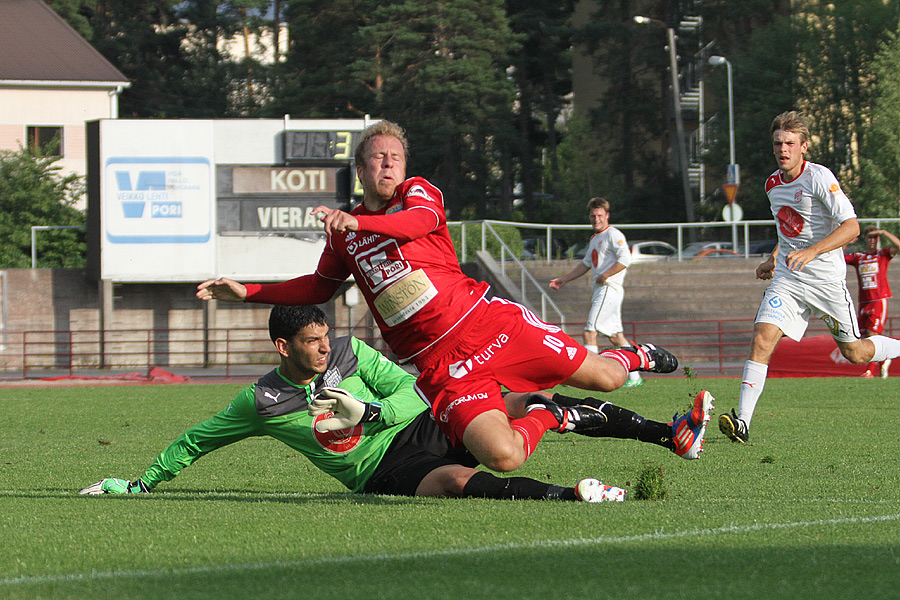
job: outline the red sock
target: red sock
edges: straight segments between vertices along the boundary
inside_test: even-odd
[[[536,448],[538,443],[545,432],[550,429],[555,429],[559,427],[559,423],[556,418],[549,410],[541,409],[533,409],[524,417],[510,421],[510,426],[521,434],[523,438],[526,458],[531,455]]]
[[[875,373],[880,373],[880,363],[878,362],[872,362],[868,364],[867,369],[868,370],[874,374]]]
[[[629,372],[638,370],[640,366],[640,356],[635,352],[618,348],[614,349],[606,350],[600,353],[601,357],[612,359],[618,362]]]

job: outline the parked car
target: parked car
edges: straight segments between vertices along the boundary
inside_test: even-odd
[[[653,262],[663,260],[673,255],[677,255],[677,249],[673,246],[664,241],[646,240],[628,241],[632,256],[632,263],[641,262]],[[574,251],[572,257],[577,260],[583,260],[588,244],[578,245],[573,246]]]
[[[682,251],[682,258],[687,259],[693,258],[705,250],[712,249],[726,249],[733,250],[733,244],[729,241],[708,241],[706,242],[694,242],[686,245]]]
[[[632,264],[643,262],[653,262],[665,260],[671,256],[677,256],[677,249],[672,245],[664,241],[646,240],[628,241],[631,250],[632,260]]]
[[[748,247],[748,255],[766,255],[770,254],[778,243],[778,239],[771,239],[769,240],[764,240],[755,242],[751,241]]]
[[[732,250],[724,248],[707,248],[702,250],[691,258],[691,260],[696,260],[718,258],[727,258],[740,257],[741,255]]]

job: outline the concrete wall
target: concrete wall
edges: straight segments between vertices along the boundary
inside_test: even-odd
[[[271,360],[272,348],[266,332],[270,305],[215,302],[214,316],[207,312],[210,305],[195,298],[196,283],[148,284],[115,284],[112,289],[112,311],[104,335],[100,333],[103,312],[101,286],[88,280],[81,270],[59,269],[10,269],[0,271],[0,370],[22,369],[24,360],[31,367],[61,367],[73,362],[76,367],[116,368],[134,366],[224,365],[226,346],[232,362],[266,362]],[[341,295],[323,307],[333,328],[340,335],[348,334],[352,318],[354,335],[372,341],[378,347],[381,340],[371,340],[374,331],[365,304],[351,309]]]
[[[230,364],[270,362],[273,352],[266,333],[269,306],[218,302],[213,316],[206,310],[208,305],[194,298],[196,283],[147,284],[135,283],[113,285],[112,313],[104,335],[100,336],[102,304],[100,285],[90,282],[80,270],[52,269],[8,269],[0,272],[0,372],[23,368],[23,344],[27,342],[28,366],[66,368],[71,363],[77,368],[119,368],[152,366],[215,366],[225,364],[227,348]],[[767,283],[753,278],[759,258],[635,264],[629,269],[623,313],[627,334],[631,323],[657,322],[648,329],[658,332],[702,329],[696,322],[713,319],[739,319],[742,332],[733,336],[745,345],[747,322],[752,322]],[[364,302],[350,308],[343,293],[323,308],[336,335],[351,333],[387,352]],[[579,339],[590,301],[590,282],[586,276],[570,283],[563,290],[550,293],[565,314],[568,333]],[[570,271],[574,261],[528,262],[529,270],[545,289],[549,280]],[[473,262],[462,266],[469,276],[490,281],[490,274]],[[893,290],[900,292],[900,266],[888,271]],[[856,299],[857,285],[855,272],[851,269],[848,279],[849,290]],[[506,273],[512,282],[519,280],[513,266]],[[640,338],[648,326],[632,330]],[[891,320],[885,333],[896,335]],[[677,337],[664,339],[667,344],[678,344]]]

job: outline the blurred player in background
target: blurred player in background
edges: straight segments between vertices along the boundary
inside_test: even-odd
[[[242,284],[223,278],[200,283],[197,298],[282,304],[318,304],[332,299],[346,279],[353,276],[385,340],[402,363],[411,363],[420,371],[415,389],[431,407],[435,420],[456,448],[466,447],[484,466],[504,473],[522,466],[546,430],[586,432],[601,428],[608,418],[594,406],[564,407],[550,400],[533,401],[521,418],[509,414],[500,387],[516,392],[534,392],[565,383],[585,390],[612,391],[624,385],[629,371],[671,372],[678,366],[674,355],[651,344],[605,351],[599,355],[591,354],[558,327],[543,322],[525,307],[501,298],[488,299],[489,284],[466,277],[461,271],[449,233],[441,191],[421,177],[406,178],[407,144],[404,130],[394,123],[382,120],[363,131],[355,153],[357,175],[365,192],[362,203],[349,212],[318,206],[328,239],[315,273],[276,284]],[[713,396],[701,392],[687,414],[673,422],[671,436],[679,443],[677,454],[686,458],[698,458]]]
[[[588,203],[589,219],[594,231],[582,262],[565,275],[550,281],[549,288],[559,290],[567,283],[591,271],[592,283],[592,293],[591,306],[583,333],[585,349],[599,354],[598,333],[606,336],[614,347],[635,346],[624,337],[621,310],[624,294],[623,286],[627,268],[631,265],[631,254],[624,233],[609,224],[609,201],[600,197],[594,197]],[[643,383],[639,371],[631,371],[624,387],[636,387]]]
[[[841,249],[859,235],[859,225],[853,206],[831,171],[824,166],[805,161],[810,135],[805,119],[796,110],[777,115],[771,126],[771,139],[778,170],[766,180],[766,190],[776,222],[779,242],[770,257],[756,268],[756,278],[773,280],[764,294],[756,319],[750,353],[742,376],[738,413],[719,415],[719,429],[733,441],[743,443],[749,440],[749,425],[765,384],[769,360],[783,335],[798,341],[802,338],[811,316],[821,318],[827,325],[843,356],[856,365],[900,356],[900,341],[878,335],[862,339],[852,301],[846,285],[846,267]]]
[[[846,264],[856,267],[858,282],[858,309],[860,330],[864,338],[883,333],[888,314],[888,299],[892,297],[887,277],[887,270],[890,262],[900,249],[900,240],[888,231],[879,229],[875,225],[870,225],[864,230],[866,251],[846,253],[844,257]],[[871,378],[879,371],[882,378],[887,378],[891,360],[889,358],[880,363],[872,361],[862,376]],[[887,247],[879,249],[881,237],[887,238],[891,245]]]

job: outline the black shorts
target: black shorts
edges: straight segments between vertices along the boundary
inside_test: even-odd
[[[449,465],[478,466],[478,461],[467,451],[454,449],[434,421],[430,410],[424,411],[397,435],[376,470],[363,487],[363,492],[372,494],[414,496],[421,481],[431,472],[440,467]]]

